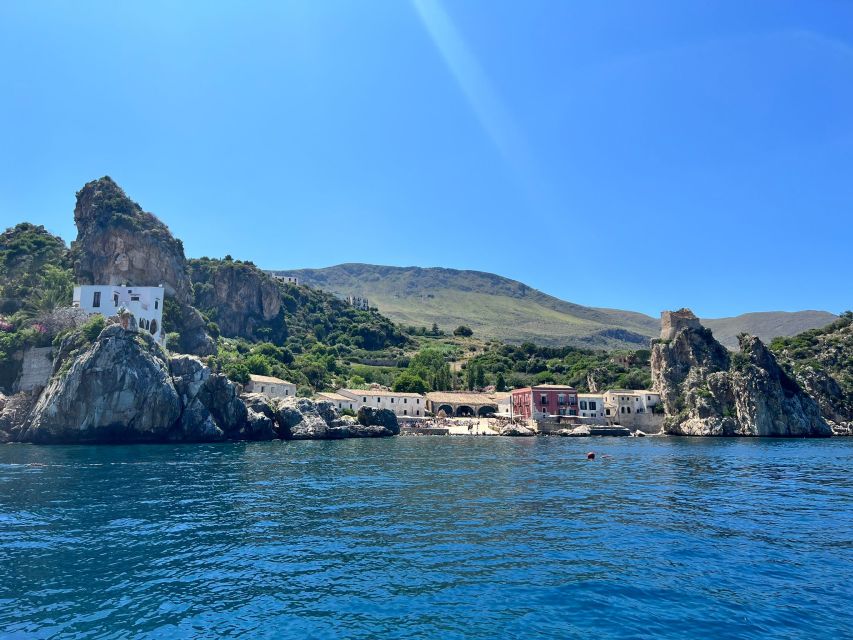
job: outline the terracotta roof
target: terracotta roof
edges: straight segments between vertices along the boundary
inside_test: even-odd
[[[471,392],[431,392],[426,394],[426,399],[434,403],[465,404],[496,404],[502,399],[509,395],[505,393],[496,393],[492,394]]]
[[[385,397],[418,398],[422,398],[423,394],[403,392],[396,392],[388,390],[366,389],[339,389],[338,394],[350,394],[354,396],[371,397]]]
[[[352,402],[353,400],[352,398],[345,396],[339,394],[334,392],[319,392],[315,395],[334,401],[339,401]]]
[[[258,375],[254,374],[250,374],[250,381],[252,382],[270,384],[294,384],[289,382],[275,377]]]

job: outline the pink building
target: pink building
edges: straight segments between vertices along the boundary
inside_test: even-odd
[[[574,416],[578,415],[578,393],[573,387],[562,385],[539,385],[512,390],[512,416],[538,419],[551,415],[563,415]]]

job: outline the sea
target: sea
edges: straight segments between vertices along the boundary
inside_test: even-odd
[[[816,440],[648,438],[517,438],[444,436],[334,441],[121,446],[0,445],[0,638],[722,638],[853,638],[853,439]]]

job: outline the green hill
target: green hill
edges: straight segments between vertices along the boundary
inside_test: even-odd
[[[439,268],[397,267],[362,264],[344,264],[326,268],[274,272],[298,277],[302,283],[343,296],[352,295],[366,296],[384,314],[404,325],[429,326],[435,323],[448,331],[461,324],[470,326],[479,337],[494,338],[513,343],[528,341],[547,346],[570,345],[595,348],[634,348],[647,346],[649,339],[659,334],[659,320],[636,312],[582,306],[553,297],[519,282],[490,273]],[[707,323],[726,346],[736,346],[736,334],[746,331],[768,340],[780,335],[787,336],[825,325],[836,318],[827,312],[795,312],[775,312],[748,314],[734,318],[708,320]]]

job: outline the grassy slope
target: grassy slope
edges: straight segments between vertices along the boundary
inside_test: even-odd
[[[571,345],[596,348],[647,347],[649,338],[658,336],[660,320],[636,312],[586,307],[555,298],[519,282],[488,273],[437,268],[398,267],[358,264],[345,264],[327,268],[280,272],[298,276],[303,283],[344,296],[349,294],[366,296],[385,314],[397,322],[420,326],[436,323],[447,331],[460,324],[470,325],[479,336],[518,343],[528,340],[543,345]],[[777,336],[788,336],[829,323],[836,317],[820,310],[790,313],[776,312],[746,314],[741,316],[703,321],[726,346],[736,347],[736,334],[742,332],[752,333],[767,341]],[[625,330],[634,335],[621,336],[613,330]]]
[[[398,322],[419,326],[428,326],[435,323],[447,331],[461,324],[471,326],[477,335],[514,342],[532,341],[542,344],[572,344],[605,348],[630,345],[635,347],[646,344],[658,331],[658,321],[642,314],[585,307],[560,300],[518,282],[487,273],[444,269],[402,268],[354,264],[347,264],[320,270],[303,270],[294,272],[303,283],[342,295],[366,295],[382,312]],[[623,329],[634,336],[611,336],[600,332]]]

